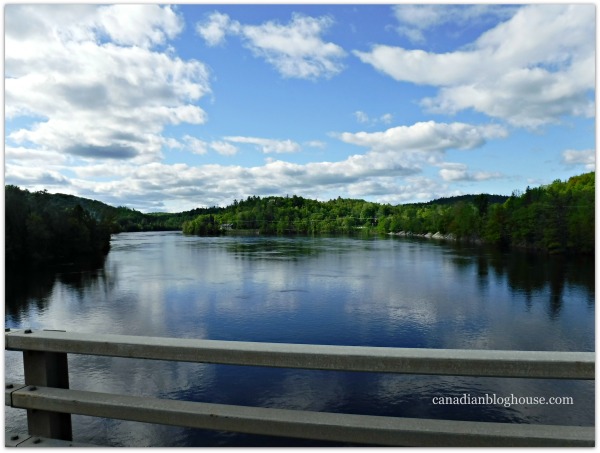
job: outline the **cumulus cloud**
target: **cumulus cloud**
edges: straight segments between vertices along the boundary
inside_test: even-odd
[[[6,164],[5,169],[5,175],[6,183],[22,186],[28,186],[33,188],[33,190],[42,190],[49,187],[58,186],[62,188],[67,187],[71,184],[70,180],[58,171],[45,168]]]
[[[593,5],[540,4],[522,7],[508,20],[487,31],[468,47],[452,52],[438,54],[417,49],[413,50],[385,45],[375,45],[367,52],[354,50],[354,54],[362,61],[397,80],[440,87],[437,96],[422,99],[422,105],[432,112],[451,114],[467,109],[473,109],[492,117],[504,120],[515,126],[535,128],[545,124],[558,122],[562,117],[570,115],[590,117],[594,115],[594,102],[591,94],[595,87],[595,11]]]
[[[224,137],[224,140],[236,143],[243,143],[256,145],[256,147],[266,154],[273,153],[290,153],[297,152],[301,149],[299,144],[290,140],[279,140],[251,137],[233,136]]]
[[[396,176],[391,169],[394,165],[401,168],[414,170],[413,174],[418,174],[424,166],[441,166],[439,173],[443,181],[449,182],[464,181],[481,181],[503,177],[499,172],[469,172],[466,165],[442,162],[445,152],[451,149],[468,150],[483,146],[487,140],[507,137],[507,130],[497,125],[473,125],[462,123],[438,123],[430,121],[417,123],[409,126],[399,126],[378,132],[341,133],[336,136],[344,142],[368,148],[368,152],[363,156],[365,161],[378,162],[380,166],[387,168],[387,173],[383,172],[380,176]],[[398,182],[388,180],[382,185],[383,178],[375,180],[364,180],[355,188],[368,189],[379,194],[378,199],[386,199],[384,192],[394,186],[398,186]],[[410,198],[427,198],[433,191],[418,192],[410,191]],[[398,196],[393,198],[399,200]]]
[[[364,154],[356,154],[339,161],[312,162],[303,164],[287,162],[270,158],[264,165],[249,167],[210,164],[195,166],[184,164],[168,164],[155,162],[138,164],[125,160],[116,160],[112,162],[71,166],[70,170],[76,175],[70,179],[70,190],[79,195],[97,199],[117,205],[126,205],[144,210],[185,210],[200,205],[208,206],[230,204],[233,199],[253,195],[265,196],[292,193],[311,198],[328,199],[345,193],[351,195],[362,189],[367,190],[363,196],[381,197],[385,188],[393,191],[400,179],[421,173],[421,168],[413,162],[404,162],[399,158],[381,158],[381,154],[371,150]],[[43,174],[39,171],[22,174],[22,167],[8,166],[6,173],[6,182],[19,181],[30,187],[35,186],[37,178],[48,180],[53,176],[56,183],[61,175],[57,173]],[[231,143],[224,140],[207,143],[209,149],[226,154],[238,151]],[[194,142],[190,136],[180,144],[185,147]],[[402,196],[410,196],[405,192]]]
[[[128,159],[137,156],[138,152],[132,146],[112,145],[105,146],[83,145],[75,145],[65,148],[64,151],[68,154],[77,155],[82,157],[95,158],[122,159]]]
[[[367,147],[379,152],[386,151],[392,151],[405,156],[412,155],[416,153],[420,154],[441,152],[451,149],[472,149],[483,145],[487,139],[501,138],[506,137],[507,132],[503,127],[496,125],[483,125],[479,126],[462,123],[437,123],[433,121],[420,122],[410,126],[397,126],[384,131],[371,133],[365,132],[351,133],[347,132],[338,134],[338,138],[344,142]]]
[[[314,140],[306,142],[305,141],[305,145],[309,147],[318,148],[324,149],[326,147],[326,143],[323,142],[318,140]]]
[[[200,139],[187,135],[186,134],[183,138],[186,144],[186,148],[190,151],[195,154],[202,155],[206,154],[208,151],[208,144]]]
[[[190,135],[167,137],[166,125],[203,124],[207,116],[198,103],[210,90],[208,69],[201,61],[179,59],[168,43],[180,34],[184,24],[175,7],[152,5],[35,5],[8,5],[6,9],[5,114],[20,126],[7,132],[5,181],[35,190],[45,188],[97,199],[116,205],[127,205],[137,209],[180,211],[198,206],[225,205],[246,195],[279,195],[290,193],[321,199],[342,196],[370,197],[376,201],[396,203],[418,199],[423,200],[449,193],[447,181],[486,179],[494,175],[442,163],[445,151],[452,149],[466,150],[480,147],[488,140],[505,137],[507,130],[497,125],[425,122],[374,132],[346,132],[334,135],[342,142],[366,148],[360,152],[331,161],[293,163],[271,157],[276,154],[299,152],[301,145],[291,140],[232,135],[208,140]],[[196,30],[209,45],[221,44],[227,36],[240,37],[245,45],[287,77],[328,77],[340,72],[343,49],[322,39],[332,20],[295,15],[287,25],[271,22],[256,26],[242,25],[224,15],[212,15]],[[262,166],[168,164],[161,161],[161,150],[167,149],[204,155],[210,152],[233,157],[243,145],[251,145],[270,156]],[[369,126],[391,123],[393,115],[361,113]],[[437,181],[421,176],[426,165],[440,165],[440,177]],[[309,140],[301,146],[324,148],[325,142]]]
[[[98,11],[97,24],[109,37],[115,43],[127,46],[131,45],[149,47],[160,44],[165,44],[168,39],[172,39],[182,31],[183,23],[172,8],[162,7],[155,5],[146,5],[138,4],[126,5],[122,4],[104,7],[100,7]]]
[[[46,167],[65,164],[67,161],[67,157],[63,154],[58,152],[45,149],[5,146],[4,155],[6,160],[21,165],[31,166],[38,165],[42,165]]]
[[[310,79],[315,79],[321,77],[331,77],[339,73],[344,68],[340,60],[347,54],[341,47],[333,43],[323,41],[321,36],[333,23],[332,19],[328,17],[316,18],[294,13],[291,20],[287,25],[272,21],[266,22],[260,25],[245,25],[231,19],[228,15],[215,12],[207,17],[205,21],[196,24],[196,33],[202,37],[209,46],[214,46],[222,43],[227,34],[240,36],[246,47],[250,49],[255,56],[262,58],[274,67],[283,77]]]
[[[443,167],[438,171],[444,181],[452,182],[461,181],[483,181],[493,179],[501,178],[502,174],[499,172],[469,172],[467,165],[458,163],[445,163],[439,166]]]
[[[230,19],[228,15],[215,12],[210,14],[205,22],[199,23],[196,24],[196,31],[206,42],[210,46],[215,46],[223,43],[227,33],[232,33],[234,28],[238,28]]]
[[[358,123],[365,124],[369,124],[374,125],[378,123],[389,124],[393,121],[393,115],[389,113],[384,114],[379,117],[372,118],[368,114],[364,112],[359,110],[354,112],[354,115]]]
[[[167,49],[159,50],[183,30],[183,20],[171,6],[145,5],[15,5],[6,6],[5,55],[5,114],[8,119],[23,118],[24,126],[7,134],[9,145],[55,149],[84,159],[134,159],[138,162],[148,162],[159,158],[164,140],[161,134],[165,125],[185,123],[200,124],[206,121],[206,114],[196,103],[210,91],[208,70],[200,61],[179,59]]]
[[[393,8],[395,16],[400,24],[397,29],[398,33],[407,37],[414,42],[421,43],[426,41],[424,33],[427,30],[445,24],[452,23],[464,27],[470,23],[485,23],[490,20],[507,19],[514,14],[514,6],[478,4],[480,5],[456,5],[402,4],[397,5]]]
[[[427,201],[444,196],[450,196],[461,195],[460,191],[451,189],[447,183],[437,181],[433,179],[419,175],[405,177],[402,181],[385,181],[382,188],[381,195],[376,196],[378,202],[383,203],[397,204],[418,201]]]
[[[501,176],[493,173],[471,172],[464,165],[441,162],[445,151],[451,149],[472,149],[483,145],[486,140],[504,137],[505,130],[493,125],[477,126],[460,123],[449,124],[429,122],[391,128],[385,131],[370,133],[363,132],[337,134],[343,142],[368,148],[364,154],[353,154],[339,161],[295,163],[269,158],[264,165],[248,167],[210,164],[196,166],[153,162],[138,164],[125,160],[114,160],[113,162],[70,166],[76,177],[70,179],[71,190],[81,195],[99,199],[118,205],[127,204],[138,209],[182,211],[198,206],[227,205],[233,200],[253,195],[267,196],[294,193],[302,196],[324,200],[339,196],[368,197],[374,201],[396,203],[414,200],[425,200],[451,192],[445,183],[463,180],[478,181]],[[208,143],[190,136],[185,136],[180,144],[184,148],[197,145],[201,150],[209,149],[230,156],[239,150],[231,143],[248,143],[258,147],[275,146],[287,141],[266,141],[250,137],[229,137]],[[23,174],[21,168],[10,166],[6,173],[7,182],[28,179],[30,187],[36,177],[58,180],[59,174]],[[432,165],[440,166],[441,183],[422,176],[423,168]]]
[[[391,123],[393,119],[393,115],[389,113],[385,113],[387,114],[383,114],[379,119],[379,121],[383,122],[385,124],[389,124]]]
[[[566,150],[562,153],[563,163],[570,165],[584,165],[586,170],[593,171],[595,168],[595,149],[578,150],[574,150],[570,149]]]
[[[103,200],[110,193],[114,204],[130,203],[139,209],[148,205],[160,189],[160,199],[165,201],[166,205],[179,207],[173,209],[191,209],[190,198],[205,206],[230,204],[233,199],[254,195],[264,196],[291,193],[312,198],[324,199],[329,192],[332,197],[346,192],[350,186],[371,181],[374,185],[382,177],[387,179],[415,175],[421,171],[418,167],[402,164],[398,162],[382,161],[368,155],[353,155],[342,161],[299,164],[270,159],[263,166],[245,167],[234,165],[199,165],[150,163],[136,166],[126,162],[111,165],[103,164],[73,167],[76,177],[71,180],[80,194]],[[17,176],[11,168],[7,173],[7,181]],[[231,145],[225,142],[214,142],[209,145],[214,146]],[[91,178],[102,176],[103,181],[91,182]],[[185,200],[186,206],[180,204]]]
[[[209,143],[209,147],[218,153],[225,156],[233,156],[238,152],[238,148],[231,144],[224,141],[213,141]]]

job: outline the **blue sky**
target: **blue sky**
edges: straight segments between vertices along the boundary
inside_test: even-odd
[[[145,211],[180,211],[202,206],[227,205],[246,196],[298,195],[323,201],[340,196],[394,204],[432,200],[439,197],[482,192],[507,194],[595,169],[595,4],[464,5],[242,5],[87,5],[6,5],[5,11],[5,183],[33,190],[68,193]]]

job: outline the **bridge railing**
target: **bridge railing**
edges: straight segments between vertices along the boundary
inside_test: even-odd
[[[75,354],[221,364],[365,372],[440,375],[595,380],[595,352],[577,352],[454,350],[263,343],[116,335],[108,335],[30,329],[26,330],[10,330],[5,333],[5,346],[7,350],[23,351],[25,383],[6,383],[6,405],[27,410],[29,435],[53,439],[71,440],[71,414],[75,414],[195,428],[375,445],[414,446],[594,446],[594,427],[477,422],[359,415],[215,404],[93,392],[69,389],[67,354]]]

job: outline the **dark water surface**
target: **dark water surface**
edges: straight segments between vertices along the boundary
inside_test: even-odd
[[[223,340],[425,348],[582,351],[594,351],[594,258],[569,258],[494,252],[482,248],[396,238],[359,238],[188,237],[172,232],[118,234],[113,237],[111,251],[103,263],[84,269],[66,266],[56,273],[6,276],[5,327]],[[393,375],[178,363],[69,355],[71,388],[215,403],[390,416],[594,426],[594,383],[575,381]],[[324,443],[206,431],[73,416],[74,440],[114,446],[257,446],[328,445]],[[573,405],[483,405],[443,406],[431,404],[434,396],[460,396],[466,393],[475,396],[572,396]],[[21,353],[5,352],[6,380],[23,380]],[[6,428],[22,432],[27,425],[24,411],[6,409]]]

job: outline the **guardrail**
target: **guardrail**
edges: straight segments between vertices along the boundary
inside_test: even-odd
[[[71,414],[75,414],[195,428],[376,445],[415,446],[594,446],[594,427],[475,422],[374,416],[253,407],[170,400],[84,391],[69,389],[67,354],[78,354],[220,364],[366,372],[558,379],[595,379],[595,352],[581,352],[450,350],[262,343],[115,335],[86,334],[60,331],[6,330],[5,349],[23,351],[25,383],[6,383],[6,405],[27,410],[29,435],[41,438],[71,440]]]

